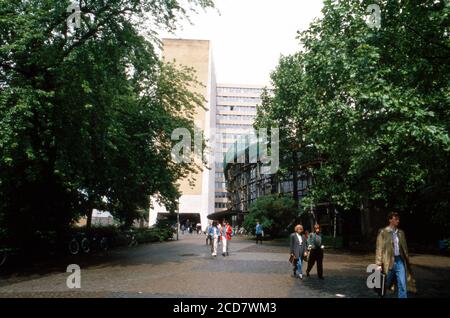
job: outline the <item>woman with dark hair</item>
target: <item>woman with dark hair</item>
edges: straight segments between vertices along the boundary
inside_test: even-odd
[[[320,225],[315,223],[313,233],[309,235],[308,240],[308,249],[310,252],[306,274],[308,277],[310,272],[317,260],[317,271],[319,279],[323,279],[323,252],[324,246],[322,243],[322,236],[320,232]]]

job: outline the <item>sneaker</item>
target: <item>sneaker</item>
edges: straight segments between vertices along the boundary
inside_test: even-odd
[[[306,276],[309,277],[310,276],[309,272],[306,272]]]
[[[227,255],[224,253],[222,253],[222,256],[225,257]]]
[[[303,274],[298,274],[298,276],[302,281],[303,277]]]

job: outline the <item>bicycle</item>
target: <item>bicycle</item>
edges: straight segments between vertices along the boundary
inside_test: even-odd
[[[89,240],[84,233],[77,233],[72,236],[72,237],[68,244],[68,248],[69,252],[71,255],[75,255],[79,254],[80,250],[84,252],[85,253],[89,253],[91,249]]]
[[[108,240],[105,236],[94,234],[91,238],[92,246],[94,250],[104,251],[104,252],[108,250],[109,247]]]
[[[8,251],[5,249],[1,250],[0,251],[0,267],[4,265],[6,263],[8,256]]]
[[[137,246],[138,244],[138,243],[135,232],[130,230],[126,234],[128,248],[129,247]]]

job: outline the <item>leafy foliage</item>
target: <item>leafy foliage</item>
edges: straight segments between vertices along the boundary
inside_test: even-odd
[[[422,219],[431,220],[445,231],[450,231],[450,120],[448,89],[450,69],[449,16],[450,6],[448,1],[377,1],[381,8],[381,28],[377,30],[367,27],[365,10],[371,1],[344,0],[338,1],[324,0],[323,18],[314,21],[307,30],[298,34],[303,50],[291,56],[282,57],[277,68],[273,73],[274,96],[266,98],[257,121],[258,125],[267,123],[286,127],[285,142],[291,145],[282,147],[280,152],[291,150],[293,144],[303,152],[305,145],[311,145],[316,157],[327,159],[320,167],[314,168],[315,184],[303,202],[304,207],[322,201],[334,203],[346,210],[357,208],[395,209],[405,212],[422,215]],[[293,163],[302,161],[280,161],[284,168],[291,172]]]
[[[180,1],[141,0],[81,1],[81,29],[69,30],[66,23],[68,1],[51,0],[11,1],[0,0],[0,228],[7,231],[7,236],[14,237],[18,244],[31,240],[36,231],[65,231],[71,222],[81,215],[90,215],[93,208],[107,209],[128,226],[141,210],[147,208],[150,195],[157,194],[169,209],[174,209],[179,193],[175,182],[199,167],[172,163],[170,153],[173,143],[170,137],[174,128],[183,127],[194,131],[193,112],[196,107],[203,107],[204,97],[191,93],[191,87],[199,85],[192,70],[161,61],[158,54],[155,30],[162,28],[173,30],[180,19],[188,17],[190,9],[211,7],[213,2],[206,0],[189,0],[184,7]]]
[[[297,217],[298,210],[295,206],[294,200],[286,196],[270,195],[268,196],[264,196],[259,198],[250,206],[249,211],[244,220],[243,225],[248,233],[254,233],[257,220],[263,226],[264,232],[270,235],[275,236],[281,235]]]

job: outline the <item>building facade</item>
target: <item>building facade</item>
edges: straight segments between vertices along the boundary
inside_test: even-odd
[[[206,101],[204,107],[196,109],[194,118],[194,122],[197,127],[203,131],[207,147],[213,147],[207,142],[214,139],[216,112],[216,87],[214,66],[210,41],[204,40],[163,39],[163,52],[164,60],[192,68],[195,72],[198,81],[202,84],[192,88],[194,92],[203,95]],[[215,198],[214,193],[215,171],[214,159],[212,153],[207,153],[205,159],[210,164],[208,168],[204,167],[201,171],[184,179],[179,181],[179,188],[182,195],[179,200],[179,205],[180,223],[185,223],[188,219],[190,224],[194,224],[201,223],[204,231],[208,223],[207,216],[214,211]],[[151,202],[149,220],[149,226],[153,226],[157,221],[158,218],[168,213],[165,207],[159,204],[156,197],[152,197]],[[191,186],[188,181],[189,177],[195,178],[194,186]],[[197,163],[201,162],[201,158],[197,158]]]
[[[314,184],[314,177],[310,168],[320,166],[320,160],[316,159],[298,163],[299,168],[295,181],[292,174],[288,173],[284,175],[279,173],[275,174],[265,174],[263,169],[264,165],[261,161],[252,159],[252,154],[257,154],[257,144],[252,144],[240,152],[230,152],[235,157],[229,162],[225,163],[225,167],[224,172],[226,180],[227,188],[230,194],[229,198],[228,211],[232,212],[235,216],[235,222],[239,224],[242,222],[250,207],[258,198],[273,194],[283,194],[293,198],[294,196],[294,182],[298,183],[296,188],[298,201],[298,205],[306,213],[302,214],[301,220],[306,230],[311,231],[315,223],[320,223],[323,231],[327,234],[334,235],[342,233],[342,223],[340,218],[337,214],[334,206],[326,202],[323,202],[314,206],[303,206],[302,201],[308,194],[312,185]]]
[[[203,85],[195,88],[195,92],[202,94],[207,101],[204,106],[206,109],[197,109],[194,120],[197,127],[203,130],[207,148],[210,149],[205,158],[208,163],[208,168],[203,168],[203,171],[191,177],[195,178],[194,186],[190,186],[187,179],[179,181],[180,189],[182,194],[179,201],[180,224],[196,224],[200,222],[204,231],[208,223],[208,216],[227,211],[230,203],[225,181],[224,169],[224,156],[232,145],[250,135],[254,135],[253,125],[256,117],[256,108],[261,102],[261,95],[265,86],[261,85],[216,84],[213,59],[210,42],[205,40],[163,39],[163,59],[195,69],[197,79]],[[157,197],[153,197],[151,201],[149,221],[149,226],[153,226],[159,218],[167,214],[167,210],[157,202]]]
[[[222,212],[227,210],[229,203],[229,194],[226,188],[224,171],[223,167],[224,157],[228,150],[232,146],[238,141],[253,133],[253,126],[256,116],[256,108],[261,102],[261,96],[264,86],[260,85],[219,84],[218,83],[216,94],[217,98],[216,105],[216,122],[215,157],[215,184],[214,188],[215,196],[215,207],[214,212]]]

